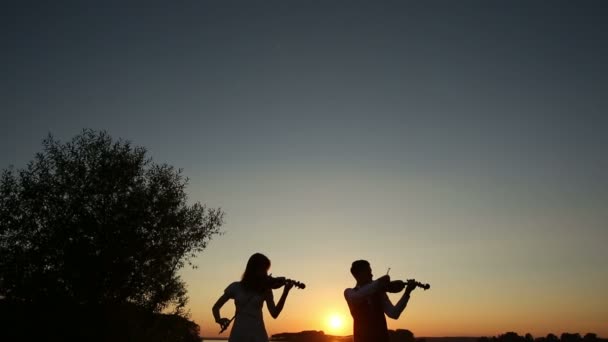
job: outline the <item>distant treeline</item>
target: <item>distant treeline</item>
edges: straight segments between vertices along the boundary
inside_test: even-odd
[[[34,342],[47,341],[64,341],[119,342],[123,341],[138,342],[198,342],[202,341],[199,335],[199,326],[183,317],[175,314],[165,314],[155,313],[132,304],[81,305],[64,303],[40,303],[34,304],[14,303],[4,300],[0,300],[0,321],[2,322],[0,332],[0,341],[30,341]]]
[[[583,336],[577,333],[564,333],[559,337],[553,334],[549,334],[545,337],[534,338],[531,334],[521,336],[514,332],[510,332],[494,337],[482,337],[478,338],[472,337],[450,337],[436,338],[432,337],[426,338],[416,338],[412,332],[406,329],[398,329],[396,330],[389,330],[389,334],[390,342],[487,342],[608,342],[608,340],[599,338],[593,333],[588,333]],[[286,333],[276,334],[272,336],[272,341],[299,342],[352,342],[352,336],[337,336],[327,335],[322,331],[303,331],[298,333]]]
[[[283,333],[272,335],[272,341],[301,342],[353,342],[353,336],[337,336],[327,335],[322,331],[304,331],[297,333]],[[389,330],[389,334],[390,342],[425,342],[424,339],[415,339],[414,335],[411,331],[404,329],[399,329],[395,330]]]
[[[608,340],[600,338],[594,333],[588,333],[583,336],[578,333],[562,333],[559,338],[557,335],[550,333],[544,337],[539,337],[535,338],[529,333],[522,336],[519,335],[515,332],[507,332],[507,333],[494,337],[482,337],[478,339],[478,342],[608,342]]]

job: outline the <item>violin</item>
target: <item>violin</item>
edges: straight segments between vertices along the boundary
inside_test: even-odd
[[[392,281],[388,284],[386,288],[386,292],[392,293],[396,293],[402,291],[405,286],[411,284],[415,284],[417,288],[418,287],[423,288],[426,292],[426,290],[430,289],[430,285],[428,283],[424,284],[415,280],[416,279],[409,279],[405,282],[400,280]]]
[[[290,279],[283,277],[274,277],[270,274],[267,279],[267,284],[269,288],[273,289],[277,289],[285,285],[286,285],[290,284],[299,289],[303,289],[307,286],[303,283],[292,279]]]

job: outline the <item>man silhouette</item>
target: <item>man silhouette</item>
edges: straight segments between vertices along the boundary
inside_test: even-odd
[[[388,274],[381,277],[374,281],[371,268],[369,262],[365,260],[357,260],[352,263],[351,269],[351,273],[356,280],[356,286],[353,288],[348,288],[344,291],[344,295],[349,307],[354,323],[353,332],[354,338],[354,342],[389,342],[388,330],[385,315],[393,319],[398,319],[400,315],[406,307],[412,291],[416,288],[416,284],[408,282],[407,287],[398,302],[394,306],[385,292],[400,292],[405,287],[406,283],[399,280],[391,282]]]

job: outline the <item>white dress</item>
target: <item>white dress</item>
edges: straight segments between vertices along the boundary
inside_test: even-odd
[[[270,289],[262,294],[246,290],[239,282],[234,282],[225,289],[225,294],[230,298],[234,299],[236,308],[234,323],[229,338],[229,342],[268,342],[268,336],[265,327],[262,311],[262,307],[265,300],[269,300],[273,301],[273,295]]]

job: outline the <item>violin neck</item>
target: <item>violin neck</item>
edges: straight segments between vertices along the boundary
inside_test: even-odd
[[[424,284],[422,283],[412,279],[413,280],[409,280],[406,282],[414,282],[416,286],[424,289],[425,290],[429,289],[430,287],[430,285],[428,284]]]
[[[305,284],[302,283],[298,281],[290,279],[285,279],[285,284],[291,284],[296,287],[300,289],[301,289],[305,288]]]

